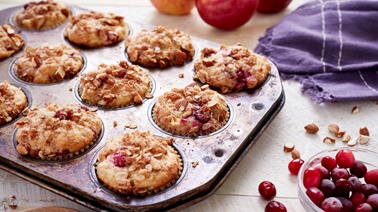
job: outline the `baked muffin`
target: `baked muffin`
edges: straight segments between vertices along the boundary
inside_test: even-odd
[[[35,47],[27,46],[19,58],[15,61],[13,70],[16,76],[20,79],[24,81],[39,84],[47,84],[55,82],[59,82],[65,79],[69,79],[74,77],[82,68],[84,63],[81,54],[77,50],[72,47],[65,44],[51,45],[45,44],[40,46]]]
[[[127,39],[126,42],[126,52],[131,62],[149,68],[162,68],[181,65],[193,59],[194,53],[194,46],[190,37],[180,30],[172,29],[163,26],[159,26],[151,30],[144,29],[139,33],[134,36]]]
[[[79,14],[70,18],[70,21],[66,28],[64,33],[64,37],[74,44],[86,47],[99,47],[112,45],[124,40],[128,33],[128,29],[124,21],[124,17],[116,15],[112,13],[104,13],[91,11],[86,13]]]
[[[31,30],[44,30],[56,27],[62,24],[67,21],[71,14],[70,9],[63,3],[54,2],[53,0],[41,0],[43,1],[36,2],[32,1],[24,5],[23,9],[17,12],[14,16],[14,20],[18,26],[24,29]]]
[[[19,116],[22,111],[26,108],[27,104],[27,100],[26,96],[22,90],[12,85],[11,85],[6,81],[2,82],[0,82],[0,126],[1,126],[11,121],[18,116]]]
[[[218,88],[224,93],[232,92],[247,89],[252,89],[261,84],[266,80],[270,71],[271,67],[267,59],[238,44],[238,45],[231,46],[221,45],[219,49],[211,48],[205,48],[201,50],[201,53],[199,58],[195,60],[194,65],[195,74],[194,79]]]
[[[78,154],[88,148],[95,143],[102,129],[102,122],[99,116],[94,112],[89,110],[87,107],[75,104],[58,105],[54,103],[47,103],[44,108],[35,107],[28,112],[27,116],[16,123],[17,130],[16,135],[16,139],[18,143],[16,147],[17,152],[22,155],[28,155],[31,157],[46,160],[56,160],[69,158]]]
[[[166,131],[177,135],[194,137],[203,135],[207,135],[216,131],[223,127],[227,122],[229,118],[229,108],[224,98],[218,93],[210,89],[208,85],[205,85],[200,88],[194,84],[192,84],[182,89],[174,88],[170,91],[165,93],[157,99],[152,111],[152,117],[155,123],[161,128]]]
[[[23,38],[23,37],[16,33],[14,29],[10,26],[6,24],[1,26],[0,27],[0,60],[8,57],[16,53],[17,52],[24,46],[25,42]]]
[[[182,161],[179,155],[172,146],[173,140],[172,138],[157,137],[148,132],[133,131],[133,132],[123,134],[108,140],[98,156],[96,166],[96,173],[99,180],[107,187],[114,191],[127,195],[142,195],[155,193],[173,184],[180,176],[182,169]]]
[[[87,102],[89,104],[99,106],[101,107],[114,108],[124,107],[133,104],[142,103],[143,100],[149,92],[151,88],[151,81],[148,72],[139,67],[140,66],[133,65],[126,61],[122,61],[117,65],[99,64],[97,71],[87,73],[82,75],[79,86],[79,94],[83,101]]]

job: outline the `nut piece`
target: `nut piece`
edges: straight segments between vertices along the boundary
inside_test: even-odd
[[[328,127],[329,132],[336,134],[338,131],[339,133],[339,126],[335,124],[330,124]]]
[[[198,160],[194,161],[191,163],[193,168],[197,168],[195,167],[200,163],[197,161]]]
[[[344,136],[345,132],[346,131],[338,131],[340,132],[336,132],[335,135],[337,138],[340,138]]]
[[[335,143],[335,139],[334,139],[330,137],[325,137],[323,140],[324,143]]]
[[[309,124],[304,127],[307,133],[314,134],[316,134],[319,130],[318,126],[316,124],[312,123]]]
[[[291,152],[292,159],[300,159],[300,153],[297,149],[293,149]]]
[[[292,152],[294,150],[295,146],[295,144],[291,142],[286,142],[284,145],[284,152]]]
[[[347,144],[349,146],[355,146],[357,144],[358,140],[358,138],[354,138],[356,139],[349,140]]]
[[[366,126],[361,126],[363,127],[360,127],[359,133],[361,134],[359,135],[369,136],[369,131]]]
[[[360,135],[358,139],[359,139],[359,143],[362,144],[367,144],[370,138],[369,136],[364,135]]]
[[[349,142],[351,138],[351,136],[347,133],[346,133],[343,135],[342,142]]]
[[[354,114],[359,113],[359,108],[356,106],[355,105],[352,109],[351,113]]]

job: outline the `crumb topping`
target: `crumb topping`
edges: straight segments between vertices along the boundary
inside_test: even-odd
[[[12,85],[11,85],[6,81],[0,83],[0,126],[4,124],[9,122],[19,115],[25,108],[27,104],[27,102],[26,95],[18,88]]]
[[[148,132],[135,131],[131,133],[126,133],[111,139],[107,141],[104,148],[98,157],[98,161],[96,165],[96,170],[98,178],[108,187],[120,193],[130,195],[130,194],[139,195],[156,192],[164,189],[177,179],[181,173],[182,167],[181,158],[171,145],[175,141],[171,138],[163,138],[157,137]]]
[[[124,40],[127,35],[128,29],[124,21],[124,17],[116,15],[112,13],[104,13],[92,11],[85,13],[79,14],[70,18],[70,22],[67,26],[64,35],[68,40],[75,44],[90,47],[109,46]]]
[[[82,69],[83,65],[83,59],[78,50],[77,50],[72,47],[65,44],[51,45],[46,44],[35,47],[27,46],[19,58],[15,61],[14,66],[14,72],[16,76],[24,81],[29,82],[40,84],[45,84],[62,81],[63,80],[72,78]]]
[[[212,90],[206,85],[201,87],[201,88],[193,84],[184,88],[185,89],[174,88],[170,91],[159,97],[153,109],[153,118],[157,125],[168,132],[175,134],[195,137],[201,135],[206,135],[216,131],[225,125],[229,117],[229,110],[226,102],[223,96]]]
[[[271,67],[267,59],[238,44],[239,45],[231,46],[221,45],[219,49],[211,48],[205,48],[201,50],[200,58],[197,59],[194,64],[195,74],[194,79],[221,89],[222,93],[225,93],[247,89],[252,89],[261,84],[266,80]]]
[[[64,23],[70,16],[71,12],[64,3],[59,3],[55,2],[52,0],[44,0],[36,2],[33,1],[25,4],[22,10],[16,13],[15,18],[17,25],[24,29],[33,30],[42,30],[51,28],[56,27]]]
[[[26,117],[16,123],[17,131],[16,136],[18,144],[16,148],[19,154],[44,159],[48,159],[55,158],[59,156],[65,158],[71,153],[78,153],[91,145],[98,137],[102,128],[102,122],[98,115],[94,112],[89,111],[87,107],[74,104],[58,105],[54,103],[47,103],[45,108],[35,107],[29,111]]]
[[[88,74],[83,74],[80,80],[79,93],[82,99],[86,102],[92,105],[98,105],[98,106],[115,108],[127,106],[133,104],[141,103],[151,88],[151,81],[148,72],[139,67],[140,66],[133,65],[126,61],[122,61],[118,64],[114,65],[100,64],[97,71],[86,73]]]
[[[127,39],[126,44],[126,50],[130,60],[132,63],[136,63],[145,67],[153,68],[152,67],[162,68],[181,65],[193,59],[194,53],[194,47],[191,38],[186,34],[184,32],[177,29],[170,29],[163,26],[159,26],[151,30],[144,29],[138,34],[133,37]]]
[[[23,37],[18,34],[15,31],[12,27],[6,24],[1,26],[0,27],[0,59],[3,59],[8,57],[19,51],[24,45],[25,43]]]

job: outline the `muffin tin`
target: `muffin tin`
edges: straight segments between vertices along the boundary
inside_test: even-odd
[[[19,155],[15,148],[15,121],[21,117],[4,126],[0,127],[0,168],[94,210],[129,211],[144,211],[178,209],[192,205],[208,197],[219,188],[249,149],[282,108],[285,101],[283,89],[277,68],[271,63],[272,69],[266,82],[254,90],[226,94],[222,94],[225,98],[230,109],[230,120],[223,128],[209,135],[193,138],[173,135],[159,128],[153,121],[151,117],[152,109],[157,97],[175,87],[180,88],[193,83],[193,61],[182,66],[163,69],[150,69],[149,72],[153,82],[152,99],[145,99],[141,105],[132,106],[116,109],[107,109],[97,108],[97,112],[103,122],[103,131],[98,141],[89,149],[78,156],[70,159],[58,161],[41,161]],[[132,130],[148,131],[158,136],[173,137],[175,141],[174,147],[181,155],[183,162],[183,170],[181,176],[174,185],[158,193],[142,197],[127,197],[112,191],[103,186],[96,177],[95,168],[96,159],[106,140],[122,133],[134,131]],[[0,81],[6,80],[24,91],[28,99],[28,107],[43,107],[46,102],[53,102],[59,104],[70,103],[84,104],[77,93],[79,77],[53,84],[39,85],[24,82],[15,77],[12,70],[12,65],[20,53],[20,52],[0,62]],[[122,60],[126,60],[124,41],[114,46],[93,49],[83,48],[72,45],[79,50],[85,59],[85,66],[82,73],[95,70],[100,63],[116,63]],[[52,44],[63,43],[71,45],[63,36],[65,24],[56,28],[43,31],[32,31],[22,30],[21,34],[25,39],[25,45],[35,46],[44,43]],[[205,47],[217,47],[221,44],[191,36],[193,42],[196,47],[195,59],[199,56],[198,51]],[[18,6],[0,11],[1,24],[9,23],[17,29],[12,23],[11,16],[23,6]],[[130,30],[130,37],[145,28],[150,29],[154,26],[132,22],[125,20]],[[89,10],[73,5],[69,7],[75,15]],[[120,16],[128,11],[123,8],[114,8],[113,12]],[[136,130],[124,126],[136,125]],[[96,107],[85,105],[95,110]]]

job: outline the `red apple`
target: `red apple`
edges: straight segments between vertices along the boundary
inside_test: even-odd
[[[240,27],[250,20],[257,8],[258,0],[196,0],[195,3],[200,16],[206,23],[217,28],[225,30],[232,30]]]
[[[257,7],[257,11],[263,13],[276,13],[280,12],[286,8],[291,2],[293,0],[260,0]]]
[[[190,11],[194,8],[195,4],[195,0],[150,0],[152,4],[159,12],[172,15],[184,15],[190,13]]]

